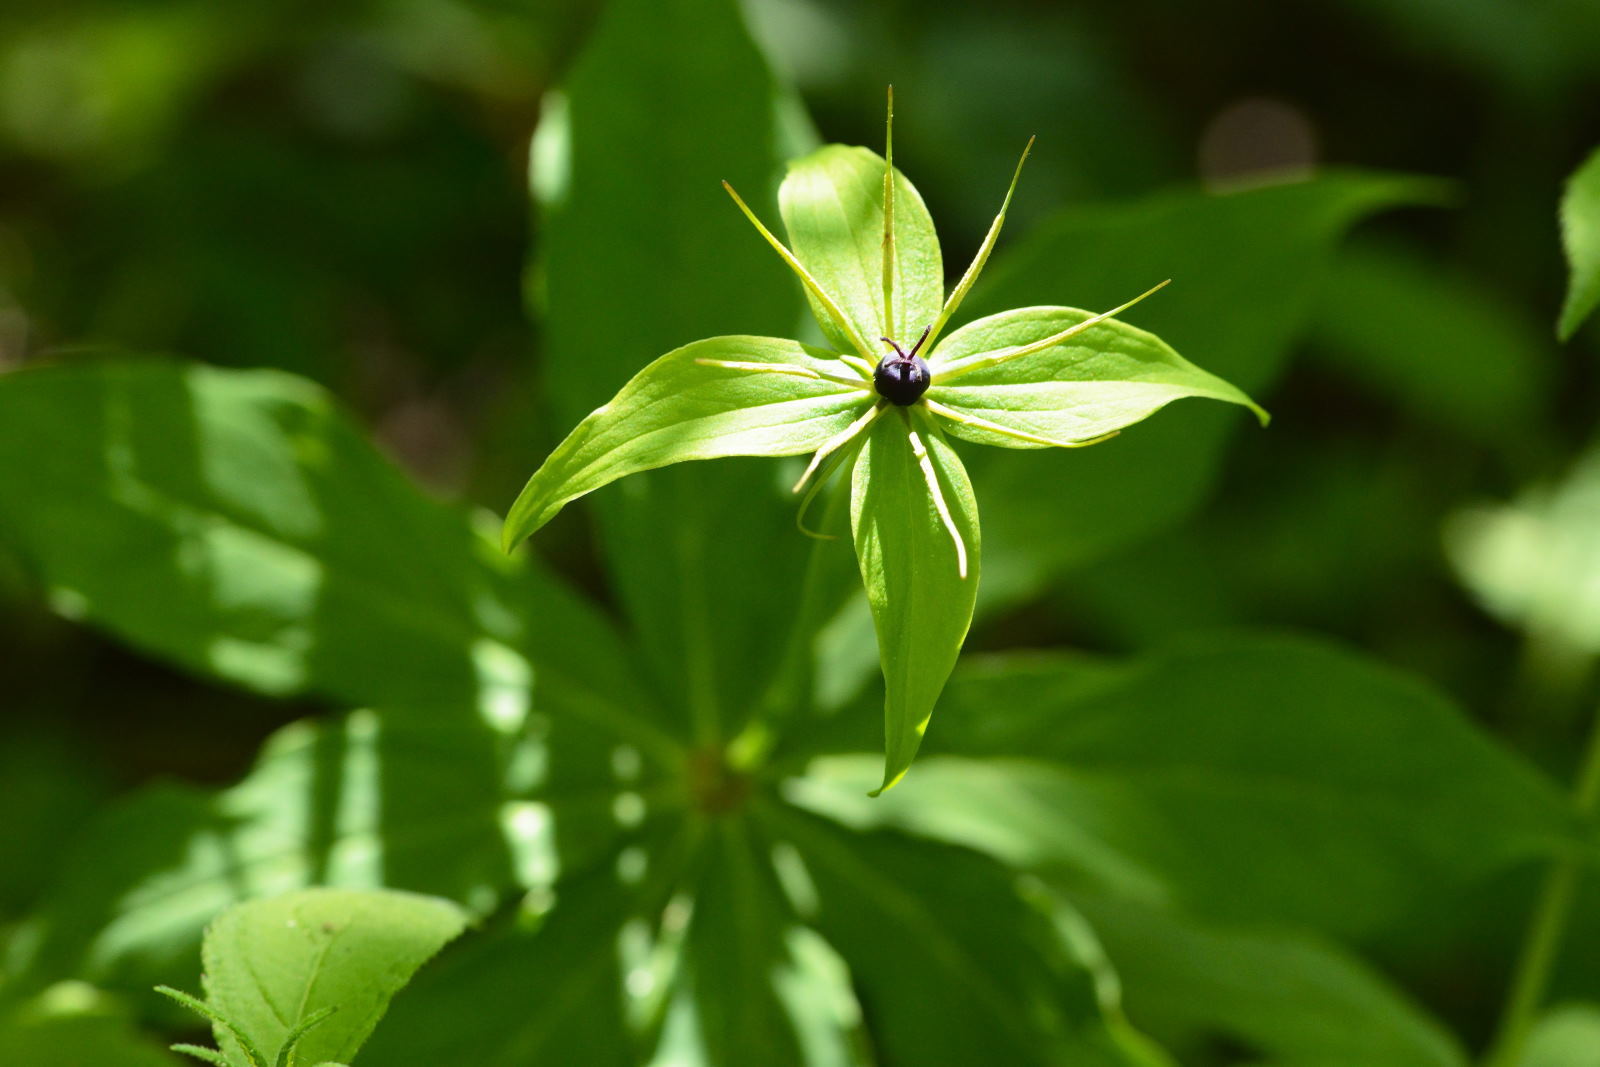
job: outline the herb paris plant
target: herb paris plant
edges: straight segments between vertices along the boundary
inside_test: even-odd
[[[1178,398],[1207,397],[1248,406],[1265,422],[1267,414],[1237,388],[1185,360],[1157,337],[1112,318],[1167,283],[1100,315],[1064,306],[1029,307],[987,316],[940,336],[983,269],[1004,221],[1027,150],[972,264],[945,297],[940,249],[931,219],[916,190],[892,164],[892,105],[885,158],[865,148],[830,145],[792,163],[778,195],[792,250],[769,231],[729,185],[737,206],[798,276],[830,349],[764,336],[723,336],[696,341],[656,359],[578,426],[532,476],[506,518],[503,541],[508,550],[552,519],[567,502],[627,475],[688,460],[744,455],[781,456],[814,453],[794,489],[804,493],[799,516],[836,471],[851,466],[851,530],[876,629],[886,688],[884,790],[895,784],[909,766],[971,622],[976,597],[980,538],[976,503],[966,472],[946,436],[1009,448],[1076,447],[1100,442]]]

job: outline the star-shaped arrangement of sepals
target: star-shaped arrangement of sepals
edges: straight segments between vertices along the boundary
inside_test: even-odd
[[[946,296],[938,238],[922,198],[893,164],[892,97],[885,157],[862,147],[828,145],[790,164],[778,197],[790,244],[780,241],[725,182],[737,206],[798,277],[830,348],[759,336],[722,336],[696,341],[659,357],[580,423],[532,476],[505,519],[504,544],[509,551],[575,499],[627,475],[691,459],[813,454],[798,483],[800,527],[809,503],[838,470],[849,468],[853,540],[874,621],[885,684],[885,772],[878,793],[892,786],[908,769],[970,626],[979,581],[979,514],[967,473],[947,437],[1008,448],[1079,447],[1102,442],[1175,400],[1201,396],[1247,406],[1266,424],[1267,414],[1238,388],[1184,360],[1158,337],[1112,318],[1164,286],[1164,282],[1116,309],[1096,314],[1067,306],[1026,307],[981,318],[944,334],[995,245],[1027,154],[1025,147],[999,211],[966,272]]]

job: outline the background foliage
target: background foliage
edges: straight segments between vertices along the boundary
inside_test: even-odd
[[[505,4],[476,0],[254,4],[9,3],[0,14],[0,783],[0,1062],[164,1063],[157,1035],[195,1039],[194,1025],[148,990],[155,980],[197,989],[199,927],[230,901],[310,884],[393,885],[459,900],[484,919],[403,992],[358,1062],[641,1062],[652,1054],[738,1063],[752,1046],[813,1062],[1055,1061],[1070,1054],[1162,1063],[1126,1020],[1186,1064],[1456,1064],[1487,1045],[1544,861],[1590,836],[1562,801],[1595,703],[1595,419],[1600,326],[1575,320],[1592,272],[1569,295],[1556,205],[1600,135],[1600,10],[1585,2],[1190,4],[853,4],[800,0]],[[967,654],[910,777],[880,801],[864,800],[880,738],[870,629],[846,553],[812,562],[769,465],[725,460],[617,486],[551,524],[534,559],[504,560],[486,534],[536,460],[650,357],[710,333],[792,333],[801,296],[716,187],[727,178],[770,220],[780,162],[821,140],[878,145],[885,83],[899,98],[896,158],[930,203],[955,277],[982,236],[1023,142],[1039,135],[997,256],[964,315],[1041,302],[1103,308],[1173,276],[1133,319],[1266,404],[1273,428],[1184,404],[1108,445],[1065,454],[964,449],[984,508],[984,588]],[[1530,1063],[1598,1063],[1595,888],[1585,882]],[[758,785],[704,758],[754,719],[784,722]]]

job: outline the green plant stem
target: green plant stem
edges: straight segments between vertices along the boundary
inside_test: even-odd
[[[1585,863],[1582,853],[1570,848],[1549,868],[1518,958],[1497,1037],[1485,1061],[1486,1067],[1513,1067],[1520,1062],[1524,1047],[1544,999]],[[1587,745],[1573,793],[1573,808],[1582,819],[1593,815],[1600,800],[1600,713],[1591,725]]]

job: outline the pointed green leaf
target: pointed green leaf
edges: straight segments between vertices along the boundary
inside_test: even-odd
[[[1562,340],[1569,338],[1600,303],[1600,150],[1596,150],[1570,178],[1561,205],[1561,227],[1563,243],[1570,270],[1569,286],[1557,331]]]
[[[581,422],[533,475],[511,509],[505,524],[504,543],[509,549],[545,524],[568,502],[627,475],[686,461],[744,455],[783,456],[811,452],[847,426],[869,400],[866,390],[827,379],[845,369],[830,354],[789,340],[736,336],[697,341],[664,355],[640,371],[615,397]]]
[[[1206,1047],[1221,1037],[1252,1049],[1264,1062],[1289,1067],[1347,1064],[1365,1067],[1465,1067],[1467,1060],[1456,1039],[1380,972],[1331,940],[1297,928],[1217,925],[1200,922],[1180,912],[1141,907],[1124,901],[1078,901],[1119,975],[1130,1014],[1153,1033],[1188,1037],[1184,1044]]]
[[[377,452],[323,390],[291,375],[130,360],[31,368],[0,376],[0,539],[19,550],[58,609],[191,670],[277,695],[317,692],[357,706],[472,702],[486,708],[526,699],[530,678],[581,680],[620,705],[646,706],[617,636],[598,613],[528,561],[504,559],[467,513],[432,500]]]
[[[880,335],[910,342],[939,317],[944,298],[942,259],[932,221],[918,191],[897,170],[894,188],[894,323],[887,322],[883,301],[884,159],[866,148],[831,144],[791,163],[780,191],[780,207],[793,252],[843,311],[871,351],[862,354],[875,359]],[[814,300],[812,309],[828,340],[847,353],[856,347]]]
[[[1006,312],[975,321],[949,335],[929,359],[934,381],[927,396],[961,415],[1063,445],[1088,441],[1140,421],[1172,401],[1190,397],[1218,399],[1246,406],[1265,421],[1265,413],[1237,388],[1188,362],[1155,335],[1118,320],[1106,320],[1056,345],[941,382],[940,367],[1034,344],[1095,316],[1090,312],[1065,307],[1035,307]],[[943,424],[949,433],[973,442],[1015,448],[1045,447],[1044,442],[1025,440],[948,417]]]
[[[799,857],[806,918],[842,955],[870,1019],[872,1044],[884,1063],[969,1067],[973,1064],[1163,1067],[1167,1063],[1117,1017],[1113,992],[1104,985],[1105,973],[1085,960],[1081,942],[1064,936],[1069,917],[1054,912],[1047,899],[1024,899],[1013,873],[976,853],[890,832],[861,834],[786,807],[772,805],[761,809],[775,836],[791,841]]]
[[[976,315],[1070,302],[1089,309],[1111,308],[1163,277],[1174,283],[1140,306],[1136,320],[1216,374],[1261,398],[1283,370],[1322,272],[1344,231],[1364,216],[1396,204],[1438,201],[1439,183],[1393,175],[1329,173],[1307,181],[1223,194],[1194,189],[1118,204],[1097,204],[1065,210],[1008,248],[1000,249],[963,307]],[[1053,576],[1134,544],[1182,518],[1204,499],[1229,441],[1246,430],[1237,413],[1215,404],[1183,404],[1107,447],[1023,455],[1008,450],[982,449],[969,456],[970,469],[990,504],[987,534],[993,565],[986,576],[984,600],[993,604],[1025,595]],[[1258,435],[1246,434],[1243,441],[1260,446]]]
[[[860,795],[876,776],[876,758],[866,754],[814,761],[788,788],[791,798],[858,826],[894,826],[983,850],[1016,867],[1045,874],[1073,892],[1181,908],[1198,917],[1225,922],[1286,922],[1352,935],[1368,934],[1450,888],[1581,843],[1580,829],[1552,782],[1496,744],[1435,690],[1402,673],[1319,641],[1263,634],[1194,640],[1150,656],[1115,663],[1075,656],[1021,655],[980,659],[956,674],[944,698],[933,748],[899,789],[873,802]]]
[[[432,955],[466,928],[466,913],[449,901],[393,891],[309,889],[243,904],[226,911],[207,930],[203,951],[208,1005],[269,1055],[281,1058],[288,1045],[301,1063],[353,1057],[384,1013],[391,998]],[[216,1040],[233,1057],[238,1044],[228,1029],[218,1026]]]
[[[876,630],[885,685],[885,767],[880,791],[894,785],[909,767],[939,695],[953,667],[970,624],[978,586],[980,549],[977,505],[961,461],[926,416],[895,407],[874,423],[852,473],[851,517],[856,551]],[[916,448],[918,440],[936,477],[941,496],[935,498]]]

